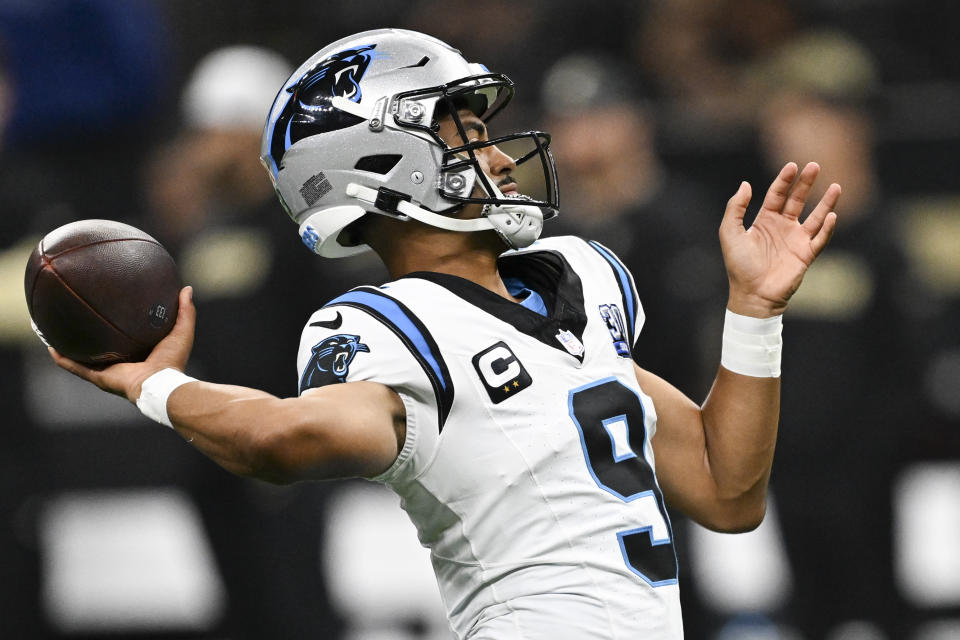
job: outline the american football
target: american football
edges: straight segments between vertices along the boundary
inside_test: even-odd
[[[133,226],[110,220],[88,219],[67,224],[47,234],[33,251],[27,263],[24,286],[29,312],[38,335],[48,344],[67,357],[88,364],[103,365],[117,362],[143,360],[157,343],[171,330],[177,315],[180,280],[175,262],[163,246],[151,236]]]

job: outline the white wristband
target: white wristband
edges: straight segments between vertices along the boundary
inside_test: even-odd
[[[782,333],[782,315],[766,318],[757,318],[739,315],[726,310],[722,342],[721,365],[732,372],[753,377],[780,377],[781,371]]]
[[[136,402],[137,407],[146,417],[172,428],[172,424],[167,413],[167,402],[169,397],[174,390],[182,385],[197,380],[173,368],[167,368],[153,374],[142,383],[140,396]]]

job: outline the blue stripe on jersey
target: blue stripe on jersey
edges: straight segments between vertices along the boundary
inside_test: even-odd
[[[610,251],[595,241],[588,241],[590,245],[608,262],[617,277],[619,286],[624,300],[625,308],[628,318],[628,330],[630,334],[630,344],[633,345],[633,334],[635,330],[636,312],[638,304],[638,297],[633,285],[632,280],[626,268],[620,260]]]
[[[326,307],[340,304],[360,309],[369,313],[381,321],[397,335],[420,363],[434,388],[437,398],[439,414],[439,425],[441,429],[450,410],[453,398],[453,386],[448,370],[435,342],[427,330],[411,311],[393,298],[371,289],[354,289],[327,303]]]

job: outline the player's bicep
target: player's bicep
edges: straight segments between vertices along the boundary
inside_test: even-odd
[[[669,506],[682,512],[698,522],[707,520],[709,513],[716,505],[716,487],[710,473],[705,434],[700,408],[679,390],[661,378],[635,365],[635,372],[641,388],[653,400],[657,415],[657,428],[652,440],[658,481]]]

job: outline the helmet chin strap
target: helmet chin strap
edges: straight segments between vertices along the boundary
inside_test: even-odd
[[[518,204],[483,205],[482,217],[471,219],[461,219],[444,216],[418,206],[408,201],[400,200],[396,205],[397,212],[428,225],[451,231],[464,232],[495,230],[509,248],[516,249],[527,247],[537,240],[542,230],[543,222],[543,214],[540,208],[532,205],[522,204],[522,198],[518,198]],[[377,190],[354,183],[349,183],[346,188],[346,194],[370,205],[375,205],[378,195]],[[506,198],[494,184],[495,198]]]
[[[484,205],[483,218],[489,221],[491,225],[507,245],[513,249],[521,249],[533,244],[539,237],[542,231],[544,219],[542,210],[536,206],[524,204],[521,196],[515,204]],[[504,199],[505,197],[495,185],[491,185],[496,194],[497,198]]]

